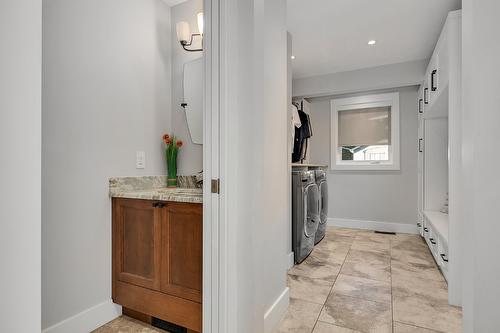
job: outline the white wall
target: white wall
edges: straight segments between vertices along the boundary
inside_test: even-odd
[[[334,94],[342,94],[384,89],[409,86],[420,85],[425,74],[428,60],[418,60],[409,62],[393,64],[350,71],[296,79],[293,80],[293,96],[298,97],[313,97],[326,96]]]
[[[416,108],[417,92],[417,86],[390,90],[369,92],[369,94],[396,91],[400,92],[400,122],[401,154],[401,170],[397,171],[328,171],[329,198],[329,218],[363,220],[415,225],[417,217],[417,129],[418,125]],[[309,99],[311,103],[311,110],[310,115],[313,128],[313,136],[310,142],[310,157],[311,163],[330,165],[330,100],[339,97],[354,96],[351,94]]]
[[[239,0],[227,2],[228,12],[224,14],[226,33],[227,53],[223,54],[228,65],[222,69],[227,82],[222,88],[227,97],[221,101],[226,104],[227,118],[223,120],[228,139],[222,143],[225,156],[223,169],[227,171],[226,178],[225,209],[222,213],[228,221],[228,276],[227,287],[230,293],[222,297],[227,300],[228,315],[227,331],[241,333],[268,332],[280,317],[288,302],[286,279],[286,240],[289,234],[285,232],[288,221],[287,199],[287,185],[289,181],[287,174],[287,65],[286,4],[284,0]],[[271,308],[276,300],[281,300],[276,307]]]
[[[162,0],[44,0],[43,5],[43,159],[42,260],[43,264],[42,283],[43,329],[111,299],[111,208],[108,196],[108,177],[123,176],[166,174],[161,135],[170,129],[171,89],[170,56],[171,31],[170,10]],[[146,170],[135,170],[135,150],[144,150],[146,154]]]
[[[177,40],[176,31],[176,24],[180,21],[187,21],[191,29],[191,33],[197,33],[197,13],[203,12],[203,0],[189,0],[171,8],[172,27],[171,38],[173,42],[172,47],[172,104],[171,127],[175,135],[182,139],[184,143],[183,147],[180,151],[178,159],[178,175],[190,175],[202,171],[203,167],[203,146],[192,143],[187,124],[185,111],[180,105],[183,101],[183,65],[188,62],[198,58],[202,56],[202,52],[189,52],[185,51]],[[196,48],[200,47],[198,37],[195,38],[192,48]]]
[[[41,244],[41,188],[41,34],[41,0],[1,0],[0,6],[0,149],[2,153],[0,179],[0,263],[1,267],[0,282],[0,331],[14,333],[21,332],[40,332],[40,316],[41,288],[40,284],[41,268],[40,250]]]
[[[464,191],[464,216],[466,235],[464,242],[465,268],[463,308],[464,314],[464,333],[497,332],[500,326],[500,321],[498,304],[500,297],[500,262],[498,258],[500,247],[498,240],[500,229],[498,210],[500,203],[500,178],[498,174],[500,161],[500,156],[492,153],[500,140],[500,115],[498,111],[500,103],[500,64],[500,44],[491,42],[497,37],[500,26],[498,15],[500,11],[500,2],[484,0],[463,0],[463,87],[463,142],[464,176],[465,184]]]

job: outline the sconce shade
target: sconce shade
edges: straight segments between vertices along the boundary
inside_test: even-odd
[[[179,42],[186,42],[190,41],[191,37],[190,28],[188,22],[184,21],[181,21],[177,23],[176,27],[177,37]]]
[[[198,29],[200,34],[203,35],[204,31],[204,19],[203,12],[201,12],[197,14],[197,19]]]

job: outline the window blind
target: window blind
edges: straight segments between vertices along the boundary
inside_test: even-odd
[[[378,107],[349,110],[339,110],[338,115],[338,146],[359,146],[382,145],[391,145],[391,106]]]

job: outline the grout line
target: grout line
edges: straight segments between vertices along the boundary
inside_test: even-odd
[[[446,332],[430,328],[426,328],[426,327],[419,326],[412,324],[404,323],[406,322],[395,321],[396,324],[396,322],[404,325],[409,326],[416,328],[418,328],[431,331],[438,333],[446,333]]]

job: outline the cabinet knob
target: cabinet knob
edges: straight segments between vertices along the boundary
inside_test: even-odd
[[[448,259],[447,259],[445,254],[440,254],[441,257],[444,262],[448,262]]]
[[[429,229],[428,228],[424,228],[425,233],[426,232],[429,232]]]
[[[431,244],[435,245],[436,243],[433,238],[429,238],[429,240],[431,243]]]

